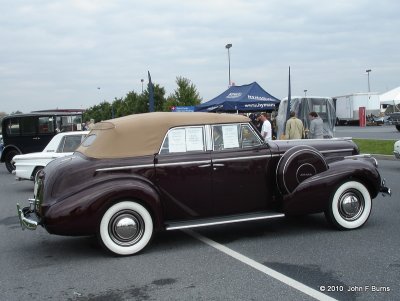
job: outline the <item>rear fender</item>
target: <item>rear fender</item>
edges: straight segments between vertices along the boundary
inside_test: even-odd
[[[339,185],[349,180],[358,181],[364,184],[370,192],[371,198],[375,198],[379,192],[381,180],[378,170],[370,161],[357,159],[346,159],[338,162],[331,163],[328,170],[307,179],[303,182],[290,194],[283,197],[283,211],[288,214],[292,215],[299,214],[308,214],[322,212],[328,208],[332,196]]]
[[[104,213],[109,207],[118,202],[124,200],[130,200],[138,202],[147,208],[152,216],[155,229],[160,229],[163,224],[163,213],[158,191],[155,187],[144,181],[128,179],[116,179],[105,182],[98,183],[85,190],[72,195],[49,206],[43,208],[43,212],[42,223],[49,233],[64,235],[88,235],[96,234],[101,219]]]

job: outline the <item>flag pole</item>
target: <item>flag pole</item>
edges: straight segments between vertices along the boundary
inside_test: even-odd
[[[148,86],[149,92],[149,112],[154,112],[154,87],[151,80],[151,76],[149,70],[148,72],[148,76],[149,82]]]
[[[290,118],[291,104],[291,80],[290,67],[289,65],[289,70],[288,87],[288,96],[287,103],[286,120],[284,126],[284,132],[285,134],[286,127],[286,123],[289,118]]]

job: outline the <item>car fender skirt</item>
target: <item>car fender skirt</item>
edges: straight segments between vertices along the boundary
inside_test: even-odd
[[[350,180],[354,181],[358,181],[364,184],[370,192],[371,198],[375,198],[380,190],[381,181],[380,176],[376,168],[372,167],[370,163],[359,161],[346,162],[347,160],[332,163],[327,171],[316,175],[307,179],[303,182],[290,194],[284,196],[282,200],[282,207],[285,214],[293,215],[317,213],[325,211],[328,207],[331,199],[337,187],[346,181]],[[352,168],[348,166],[351,164]]]
[[[44,207],[43,213],[42,224],[50,234],[77,236],[80,235],[92,235],[97,233],[99,224],[102,216],[108,208],[117,202],[131,200],[141,204],[148,209],[153,218],[154,227],[159,230],[163,224],[162,215],[162,210],[158,193],[154,188],[147,184],[142,182],[135,183],[129,182],[114,182],[113,186],[104,185],[94,186],[86,190],[70,196],[47,207]]]

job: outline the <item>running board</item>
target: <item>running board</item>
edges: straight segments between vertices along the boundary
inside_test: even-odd
[[[192,228],[209,226],[225,224],[241,222],[268,219],[282,217],[286,216],[282,213],[266,211],[265,212],[261,212],[246,214],[234,215],[222,217],[202,219],[192,220],[188,221],[184,221],[166,222],[166,230],[172,230]]]

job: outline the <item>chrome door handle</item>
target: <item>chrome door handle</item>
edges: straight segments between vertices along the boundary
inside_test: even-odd
[[[207,164],[198,166],[200,168],[210,167],[212,165],[210,164]]]
[[[225,166],[225,164],[213,164],[214,167],[221,167]]]

